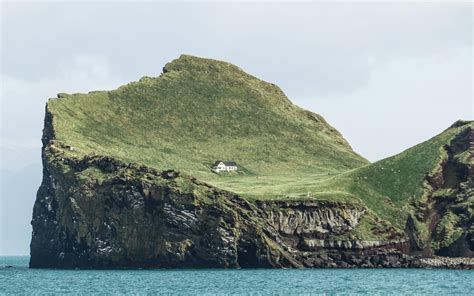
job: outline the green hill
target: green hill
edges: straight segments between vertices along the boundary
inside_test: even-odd
[[[382,160],[332,177],[316,184],[307,190],[314,190],[316,194],[330,191],[348,193],[340,196],[351,202],[361,201],[372,213],[372,219],[386,221],[397,229],[411,236],[412,248],[421,251],[426,255],[432,253],[457,256],[472,256],[474,247],[474,153],[474,122],[457,121],[454,125],[438,135],[397,155]],[[374,232],[369,229],[378,223],[365,220],[366,224],[359,227],[361,237],[374,237]]]
[[[255,199],[317,198],[364,204],[380,217],[401,228],[405,222],[408,202],[421,198],[425,192],[424,184],[427,174],[437,168],[447,153],[442,150],[461,130],[472,127],[472,123],[450,128],[439,135],[400,154],[372,164],[354,152],[344,138],[319,115],[303,109],[291,103],[279,87],[251,76],[231,63],[183,55],[165,66],[161,75],[155,78],[146,77],[111,91],[97,91],[86,94],[60,94],[58,99],[50,100],[47,107],[53,119],[56,141],[74,147],[66,153],[75,157],[98,154],[111,156],[126,162],[143,164],[159,170],[173,169],[194,176],[215,186]],[[209,169],[215,160],[234,160],[239,166],[239,173],[215,174]]]
[[[224,62],[184,55],[164,67],[163,74],[155,78],[146,77],[112,91],[91,92],[87,94],[59,94],[60,99],[49,100],[48,111],[52,114],[56,140],[74,147],[72,154],[77,156],[94,154],[109,155],[124,161],[143,164],[160,170],[173,169],[189,174],[222,188],[253,196],[296,195],[306,194],[304,187],[323,177],[353,169],[369,162],[355,153],[341,135],[320,116],[292,104],[279,87],[249,75],[234,65]],[[210,171],[210,165],[217,160],[235,160],[241,169],[237,174],[218,175]]]
[[[390,221],[403,229],[407,215],[413,203],[424,200],[436,188],[427,183],[428,177],[438,174],[442,174],[449,156],[448,151],[450,146],[455,145],[461,136],[466,137],[474,127],[474,122],[459,122],[438,135],[399,154],[335,176],[307,190],[322,191],[341,191],[349,193],[352,198],[357,198],[381,217]],[[465,166],[472,166],[474,160],[469,149],[469,139],[464,139],[463,146],[459,154]]]

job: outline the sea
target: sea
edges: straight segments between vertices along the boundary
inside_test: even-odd
[[[148,295],[165,294],[194,295],[318,295],[356,294],[397,295],[405,294],[446,295],[474,295],[474,270],[420,269],[164,269],[142,270],[80,270],[28,269],[29,256],[2,256],[0,260],[0,295],[18,294],[29,295],[35,294],[114,295],[121,294]]]

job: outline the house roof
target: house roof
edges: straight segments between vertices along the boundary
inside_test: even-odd
[[[217,161],[213,164],[213,167],[218,165],[221,161],[222,162],[225,164],[223,165],[230,166],[237,166],[236,162],[232,161],[222,161],[219,160]]]

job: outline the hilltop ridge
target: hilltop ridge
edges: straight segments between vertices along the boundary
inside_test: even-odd
[[[50,100],[46,109],[53,115],[57,139],[75,147],[78,154],[107,154],[129,162],[136,162],[160,169],[175,169],[209,181],[218,180],[208,167],[217,159],[233,159],[245,170],[241,172],[250,175],[270,176],[276,173],[335,173],[356,167],[369,162],[353,151],[345,139],[319,115],[302,109],[293,104],[277,86],[258,79],[229,63],[183,55],[181,57],[165,65],[163,74],[155,78],[146,77],[108,92],[92,92],[88,94],[61,94],[60,99]]]

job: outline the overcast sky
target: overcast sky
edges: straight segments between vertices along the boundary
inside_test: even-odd
[[[402,151],[437,134],[458,119],[473,119],[472,3],[466,3],[299,3],[181,4],[161,3],[45,3],[1,3],[1,141],[0,254],[28,254],[31,229],[29,224],[36,192],[41,180],[40,140],[46,99],[60,92],[84,92],[100,89],[111,89],[144,76],[158,76],[164,64],[183,53],[229,61],[261,79],[278,84],[293,102],[322,115],[343,134],[357,152],[373,162]]]

